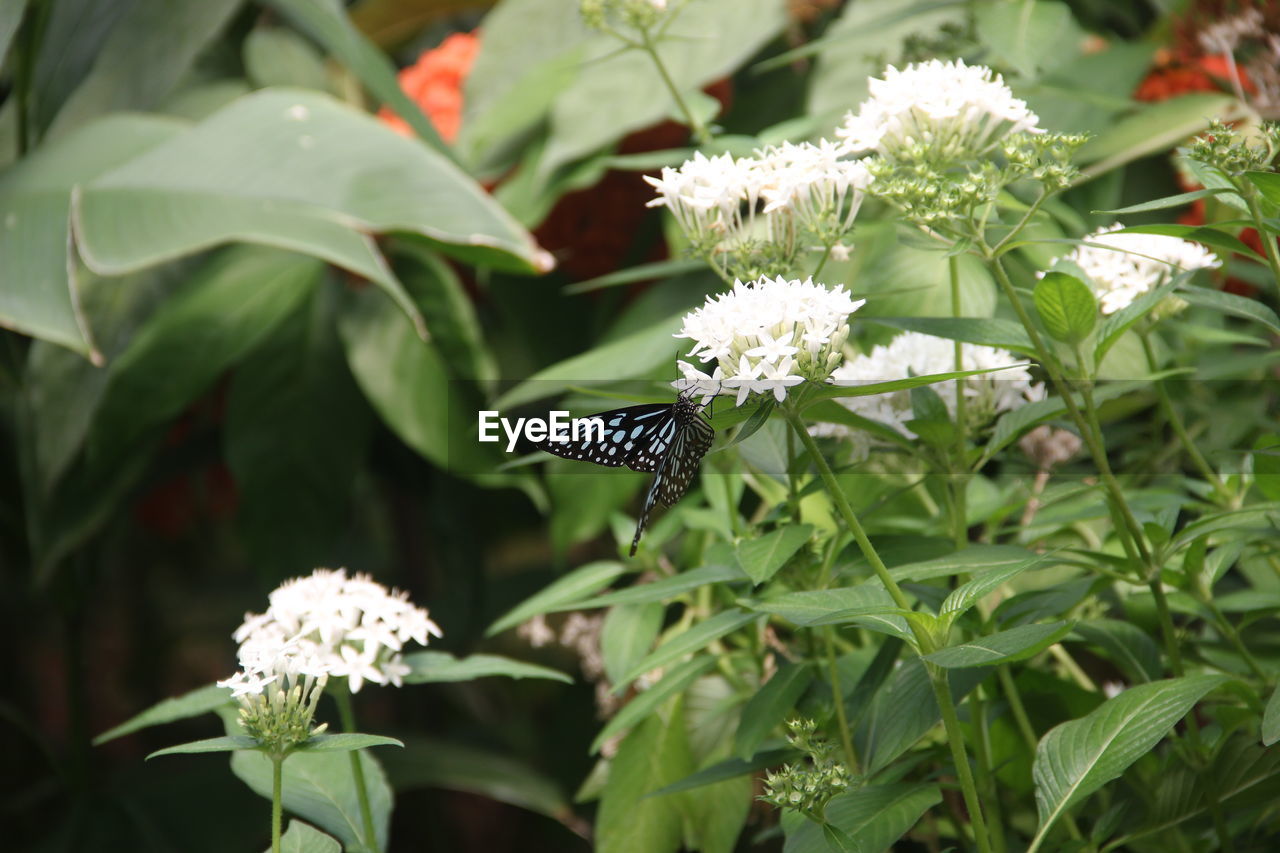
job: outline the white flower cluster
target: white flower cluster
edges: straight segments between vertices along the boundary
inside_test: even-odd
[[[685,316],[682,330],[675,336],[690,338],[696,343],[688,355],[716,365],[710,375],[685,362],[679,362],[685,379],[677,384],[684,390],[713,395],[724,389],[737,389],[737,406],[753,393],[772,393],[779,402],[786,398],[787,389],[806,380],[824,381],[842,358],[841,351],[849,332],[847,317],[866,302],[854,299],[840,286],[830,289],[811,281],[762,278],[748,283],[737,281],[730,292],[707,298],[705,305]]]
[[[728,153],[708,158],[699,151],[676,170],[666,166],[659,177],[644,177],[659,193],[647,206],[666,206],[698,251],[705,253],[736,250],[760,241],[791,248],[806,231],[833,243],[851,228],[870,178],[865,166],[856,161],[841,160],[838,145],[821,139],[817,144],[788,142],[756,151],[756,156],[736,158]]]
[[[916,332],[906,332],[896,337],[887,345],[877,345],[868,353],[847,360],[831,374],[835,384],[855,386],[955,371],[954,341]],[[1045,393],[1043,385],[1035,384],[1026,367],[1015,367],[1021,360],[1009,352],[988,346],[962,344],[961,370],[1002,369],[995,373],[975,375],[961,381],[966,403],[966,414],[976,423],[985,423],[995,415],[1043,398]],[[910,389],[866,396],[838,398],[840,402],[856,414],[887,425],[907,436],[915,436],[904,423],[914,418]],[[929,386],[938,393],[954,419],[956,410],[956,381],[947,381]],[[820,424],[812,431],[816,434],[864,439],[865,433],[854,433],[846,427],[833,424]]]
[[[1087,276],[1092,284],[1103,314],[1112,314],[1131,304],[1137,297],[1155,288],[1176,272],[1219,267],[1221,262],[1215,255],[1200,245],[1171,236],[1135,233],[1112,233],[1124,226],[1117,223],[1086,236],[1083,242],[1101,245],[1080,245],[1061,259],[1075,263]]]
[[[857,113],[849,113],[836,133],[843,141],[846,152],[856,154],[874,151],[891,159],[948,161],[981,155],[1009,134],[1017,132],[1041,133],[1038,116],[1004,84],[1002,77],[985,66],[968,66],[961,60],[946,62],[934,59],[899,70],[893,66],[886,67],[883,77],[869,79],[871,97],[861,104]]]
[[[267,612],[248,615],[233,637],[240,645],[238,655],[242,671],[219,685],[231,687],[236,695],[259,692],[275,678],[282,666],[301,674],[347,678],[350,691],[358,692],[364,681],[400,686],[409,669],[402,661],[401,648],[411,640],[426,646],[430,635],[441,636],[440,628],[429,618],[426,610],[413,605],[405,592],[390,591],[362,573],[348,578],[344,570],[317,569],[309,576],[288,580],[270,594]]]

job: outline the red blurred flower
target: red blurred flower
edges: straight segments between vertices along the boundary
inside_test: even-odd
[[[453,142],[461,124],[463,101],[462,85],[471,68],[479,48],[479,40],[475,33],[454,33],[445,38],[439,46],[423,52],[415,64],[400,71],[398,76],[401,87],[410,98],[416,102],[433,123],[437,131],[446,142]],[[403,135],[412,135],[412,131],[406,122],[386,106],[379,111],[379,118]]]

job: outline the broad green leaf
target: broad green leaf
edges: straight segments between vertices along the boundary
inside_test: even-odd
[[[1098,313],[1097,301],[1088,285],[1079,279],[1061,272],[1048,272],[1037,284],[1033,293],[1034,302],[1041,320],[1050,337],[1067,344],[1078,344],[1087,338],[1097,323]]]
[[[733,758],[718,762],[654,792],[650,796],[661,796],[671,793],[676,793],[716,783],[728,779],[752,774],[758,770],[776,766],[789,759],[795,758],[797,754],[795,750],[788,748],[774,748],[760,751],[747,759]]]
[[[1273,433],[1266,433],[1255,440],[1252,454],[1254,477],[1254,484],[1263,497],[1270,501],[1280,501],[1280,436]],[[1223,572],[1230,563],[1224,563]]]
[[[1159,681],[1131,687],[1082,718],[1061,724],[1046,733],[1037,746],[1033,769],[1039,820],[1036,842],[1045,835],[1064,811],[1124,772],[1132,763],[1155,747],[1175,724],[1206,694],[1229,679],[1217,675],[1199,675]]]
[[[1094,364],[1101,364],[1111,349],[1120,341],[1122,336],[1139,321],[1156,309],[1178,286],[1179,282],[1172,281],[1140,295],[1122,309],[1105,317],[1099,325],[1093,356]]]
[[[139,330],[128,347],[109,368],[111,375],[87,442],[91,460],[110,462],[174,417],[209,387],[224,371],[245,356],[294,311],[315,288],[322,266],[310,259],[287,252],[251,247],[238,247],[219,254],[199,269],[184,289],[163,304]]]
[[[255,738],[244,735],[226,736],[200,740],[162,749],[151,753],[147,756],[148,760],[158,756],[177,754],[195,754],[259,749],[260,745]]]
[[[1274,172],[1264,171],[1249,171],[1244,173],[1244,177],[1254,185],[1268,201],[1275,205],[1280,206],[1280,176]]]
[[[665,666],[687,655],[701,650],[714,641],[745,626],[759,618],[758,614],[734,609],[728,609],[670,638],[630,670],[624,678],[615,685],[615,692],[621,692],[637,677],[656,668]]]
[[[678,349],[674,336],[680,329],[684,313],[666,319],[543,369],[502,395],[493,406],[502,411],[559,394],[571,387],[597,381],[615,382],[640,376],[665,363],[671,363]]]
[[[786,662],[765,684],[760,687],[743,708],[739,724],[734,737],[734,754],[744,761],[751,758],[767,736],[793,712],[796,702],[808,687],[813,677],[810,668],[802,663]]]
[[[473,300],[456,273],[438,254],[408,240],[398,240],[392,244],[389,252],[394,268],[422,313],[431,332],[433,345],[440,352],[451,377],[482,382],[487,389],[496,377],[497,371],[491,347],[485,342]]]
[[[316,734],[297,747],[298,752],[348,752],[374,746],[403,746],[402,742],[394,738],[383,736],[359,733]]]
[[[112,29],[87,75],[61,107],[47,131],[50,140],[82,126],[88,121],[113,112],[155,110],[192,69],[198,56],[222,36],[223,31],[241,6],[241,0],[205,0],[195,3],[175,3],[168,0],[134,0]]]
[[[306,820],[339,840],[346,850],[363,850],[363,823],[356,790],[353,784],[350,752],[298,752],[289,756],[283,763],[283,808]],[[361,762],[379,848],[386,848],[392,803],[392,792],[379,762],[367,751],[355,752]],[[256,793],[270,802],[272,795],[272,761],[262,752],[238,751],[231,758],[231,771]],[[233,717],[228,716],[223,719],[232,729],[238,728]]]
[[[659,601],[641,604],[619,605],[611,608],[605,616],[600,635],[600,648],[606,675],[610,681],[617,681],[638,662],[651,651],[662,625],[666,609]]]
[[[603,148],[628,133],[679,113],[666,86],[653,85],[655,71],[651,57],[639,50],[620,50],[614,38],[593,36],[582,56],[582,67],[571,85],[557,96],[550,110],[550,134],[540,171],[545,174]],[[778,0],[702,0],[673,9],[674,17],[659,37],[657,48],[667,72],[682,94],[688,94],[738,69],[741,64],[782,31],[786,23],[784,5]],[[561,16],[577,14],[576,3],[571,0],[557,0]]]
[[[422,140],[446,157],[452,157],[449,149],[419,105],[405,93],[399,82],[396,69],[387,55],[370,42],[351,23],[341,3],[336,0],[265,0],[265,4],[271,6],[318,42],[353,73],[376,98],[386,104],[406,122]]]
[[[819,590],[811,590],[783,593],[753,602],[749,605],[755,610],[779,616],[799,626],[806,627],[827,624],[833,624],[833,620],[847,620],[850,615],[864,613],[884,613],[896,609],[893,599],[883,587],[873,584],[863,584],[856,586]]]
[[[572,601],[569,606],[561,607],[556,609],[582,609],[657,601],[667,601],[683,593],[709,584],[739,582],[749,580],[737,566],[709,565],[647,583],[634,585],[630,587],[596,597]]]
[[[205,714],[232,701],[229,689],[210,684],[191,691],[181,696],[165,699],[143,712],[97,736],[92,742],[96,746],[149,727]]]
[[[338,841],[330,836],[301,821],[295,819],[290,821],[287,829],[280,838],[280,848],[283,853],[341,853],[342,847]],[[265,853],[270,853],[269,847]]]
[[[563,605],[578,601],[605,587],[630,570],[620,562],[603,561],[590,563],[578,568],[558,579],[499,618],[485,631],[485,636],[489,637],[520,624],[537,615],[555,611]]]
[[[1256,524],[1262,524],[1274,528],[1280,515],[1280,502],[1271,502],[1208,514],[1182,528],[1172,539],[1168,550],[1172,553],[1188,545],[1198,537],[1220,530]]]
[[[260,22],[243,41],[243,58],[247,77],[256,87],[287,86],[324,91],[331,89],[323,58],[310,43],[290,29]]]
[[[1273,333],[1280,336],[1280,317],[1261,301],[1222,291],[1199,287],[1188,287],[1178,291],[1178,296],[1193,304],[1260,323]]]
[[[759,404],[749,417],[736,432],[731,440],[720,447],[716,452],[722,452],[748,439],[766,425],[776,405],[775,398],[769,397]]]
[[[1206,188],[1165,197],[1117,209],[1092,211],[1093,214],[1122,215],[1183,207],[1197,200],[1235,191],[1225,187],[1214,188]]]
[[[266,88],[239,99],[192,128],[87,184],[72,205],[80,251],[91,269],[106,274],[123,273],[229,241],[242,240],[295,249],[339,265],[380,285],[421,328],[420,314],[373,244],[369,233],[395,231],[415,234],[457,257],[530,271],[546,267],[530,237],[482,190],[441,155],[319,92]]]
[[[745,775],[689,790],[682,795],[688,817],[684,825],[684,848],[704,853],[733,853],[753,806],[756,781]]]
[[[612,737],[638,724],[652,714],[670,697],[682,692],[696,679],[715,665],[715,658],[707,655],[692,658],[667,671],[657,683],[640,692],[609,720],[591,743],[590,752],[595,753]]]
[[[102,364],[80,305],[75,265],[68,260],[68,226],[72,187],[95,177],[175,136],[185,125],[167,118],[120,114],[102,120],[39,148],[0,175],[0,256],[5,259],[0,271],[0,325],[71,349]]]
[[[792,524],[780,528],[760,537],[740,541],[736,547],[738,563],[756,586],[771,578],[798,551],[807,543],[813,531],[812,525]]]
[[[1280,740],[1280,687],[1277,687],[1272,693],[1265,707],[1261,725],[1261,741],[1263,745],[1268,747]]]
[[[269,577],[285,577],[299,566],[323,565],[348,524],[354,482],[365,455],[373,418],[349,372],[335,325],[336,288],[319,290],[305,307],[286,320],[261,346],[247,356],[231,381],[223,436],[225,457],[233,475],[238,496],[235,522],[242,542],[255,565]]]
[[[1084,176],[1091,178],[1152,154],[1168,150],[1207,127],[1212,119],[1228,117],[1237,109],[1234,97],[1223,94],[1191,93],[1176,98],[1145,106],[1111,125],[1087,142],[1076,154],[1077,163],[1089,164]]]
[[[65,101],[87,76],[113,30],[125,16],[131,5],[126,3],[104,3],[99,0],[63,0],[46,7],[47,17],[44,22],[32,73],[29,122],[34,136],[27,141],[33,142],[46,130]]]
[[[843,793],[831,799],[826,806],[824,817],[853,842],[851,849],[857,853],[879,853],[892,848],[897,841],[911,829],[927,810],[941,802],[941,792],[938,786],[930,784],[899,783],[884,785],[870,785]],[[823,839],[821,826],[795,813],[785,815],[783,823],[787,836],[784,853],[827,853],[831,849]]]
[[[1025,80],[1035,80],[1044,71],[1062,64],[1079,54],[1085,33],[1076,22],[1069,7],[1064,3],[1047,0],[1027,0],[1019,3],[992,3],[979,6],[976,15],[977,35],[1001,62],[1017,71]]]
[[[1024,659],[1034,656],[1065,637],[1071,630],[1072,624],[1068,622],[1023,625],[958,645],[950,646],[924,656],[925,660],[948,669],[999,665]]]
[[[572,684],[572,678],[556,670],[488,654],[475,654],[459,659],[448,653],[427,651],[405,655],[404,662],[411,670],[404,677],[405,682],[411,684],[468,681],[483,677],[500,676],[515,678],[545,678]]]
[[[1152,682],[1163,674],[1160,649],[1146,632],[1131,622],[1109,619],[1095,619],[1076,623],[1072,632],[1085,641],[1102,648],[1109,658],[1132,683]]]
[[[926,560],[895,565],[890,568],[891,575],[900,582],[929,580],[966,574],[974,574],[1020,567],[1019,572],[1043,557],[1025,548],[1012,545],[994,545],[978,544],[942,556]],[[872,578],[867,582],[879,586],[878,579]]]
[[[682,836],[683,804],[680,797],[647,797],[649,793],[687,775],[693,766],[683,716],[678,709],[667,720],[658,715],[651,715],[623,740],[610,764],[595,827],[595,849],[600,853],[677,853]]]
[[[961,615],[988,594],[1023,572],[1050,563],[1050,554],[1033,554],[1015,562],[978,567],[972,570],[976,576],[951,592],[944,601],[939,611],[940,615],[949,616],[953,619]]]
[[[417,736],[405,737],[405,749],[383,751],[380,756],[395,790],[404,791],[422,787],[434,787],[472,793],[562,820],[571,813],[566,796],[555,781],[516,758],[451,740],[440,740]]]
[[[940,317],[876,317],[873,322],[908,331],[914,331],[954,340],[1006,349],[1029,354],[1035,353],[1023,327],[1015,321],[996,318],[964,317],[960,318]]]

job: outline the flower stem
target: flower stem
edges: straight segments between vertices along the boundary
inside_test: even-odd
[[[284,756],[271,756],[272,764],[272,814],[271,821],[272,853],[281,853],[282,806],[282,769]]]
[[[956,463],[959,470],[948,479],[948,487],[953,492],[953,536],[957,548],[964,548],[968,543],[967,504],[967,487],[969,468],[967,458],[967,428],[966,401],[964,391],[965,379],[958,379],[954,381],[956,441]],[[962,316],[962,299],[959,282],[958,255],[953,254],[948,260],[952,316],[958,318]],[[957,373],[963,371],[963,342],[953,341],[954,369]]]
[[[710,135],[707,129],[697,118],[686,102],[668,71],[647,28],[640,28],[641,46],[651,57],[655,66],[678,108],[684,116],[696,143],[703,146],[710,141]]]
[[[1256,230],[1263,245],[1265,255],[1269,264],[1276,287],[1280,292],[1280,255],[1277,250],[1275,236],[1265,228],[1263,222],[1264,218],[1257,200],[1258,190],[1247,180],[1237,181],[1237,187],[1247,204]]]
[[[845,707],[845,702],[836,659],[833,627],[826,625],[823,629],[828,676],[833,694],[833,699],[840,731],[841,740],[845,755],[847,766],[850,772],[854,774],[858,772],[858,758],[853,744]]]
[[[361,757],[361,750],[353,750],[348,753],[362,821],[365,845],[371,852],[379,850]],[[356,732],[355,716],[347,683],[344,679],[342,684],[334,693],[338,708],[343,730],[347,732]]]
[[[979,853],[991,853],[990,841],[975,782],[966,751],[962,731],[945,669],[924,662],[942,715],[942,719],[971,824]]]

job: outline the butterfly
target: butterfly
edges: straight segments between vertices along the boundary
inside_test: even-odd
[[[583,460],[611,467],[625,466],[633,470],[655,474],[644,500],[630,552],[633,557],[654,505],[672,506],[684,495],[702,458],[712,444],[715,431],[701,414],[703,406],[694,402],[690,394],[680,393],[673,404],[643,404],[600,413],[579,419],[574,423],[599,421],[604,429],[585,429],[574,434],[589,436],[583,440],[560,441],[546,440],[533,443],[537,448],[568,459]]]

